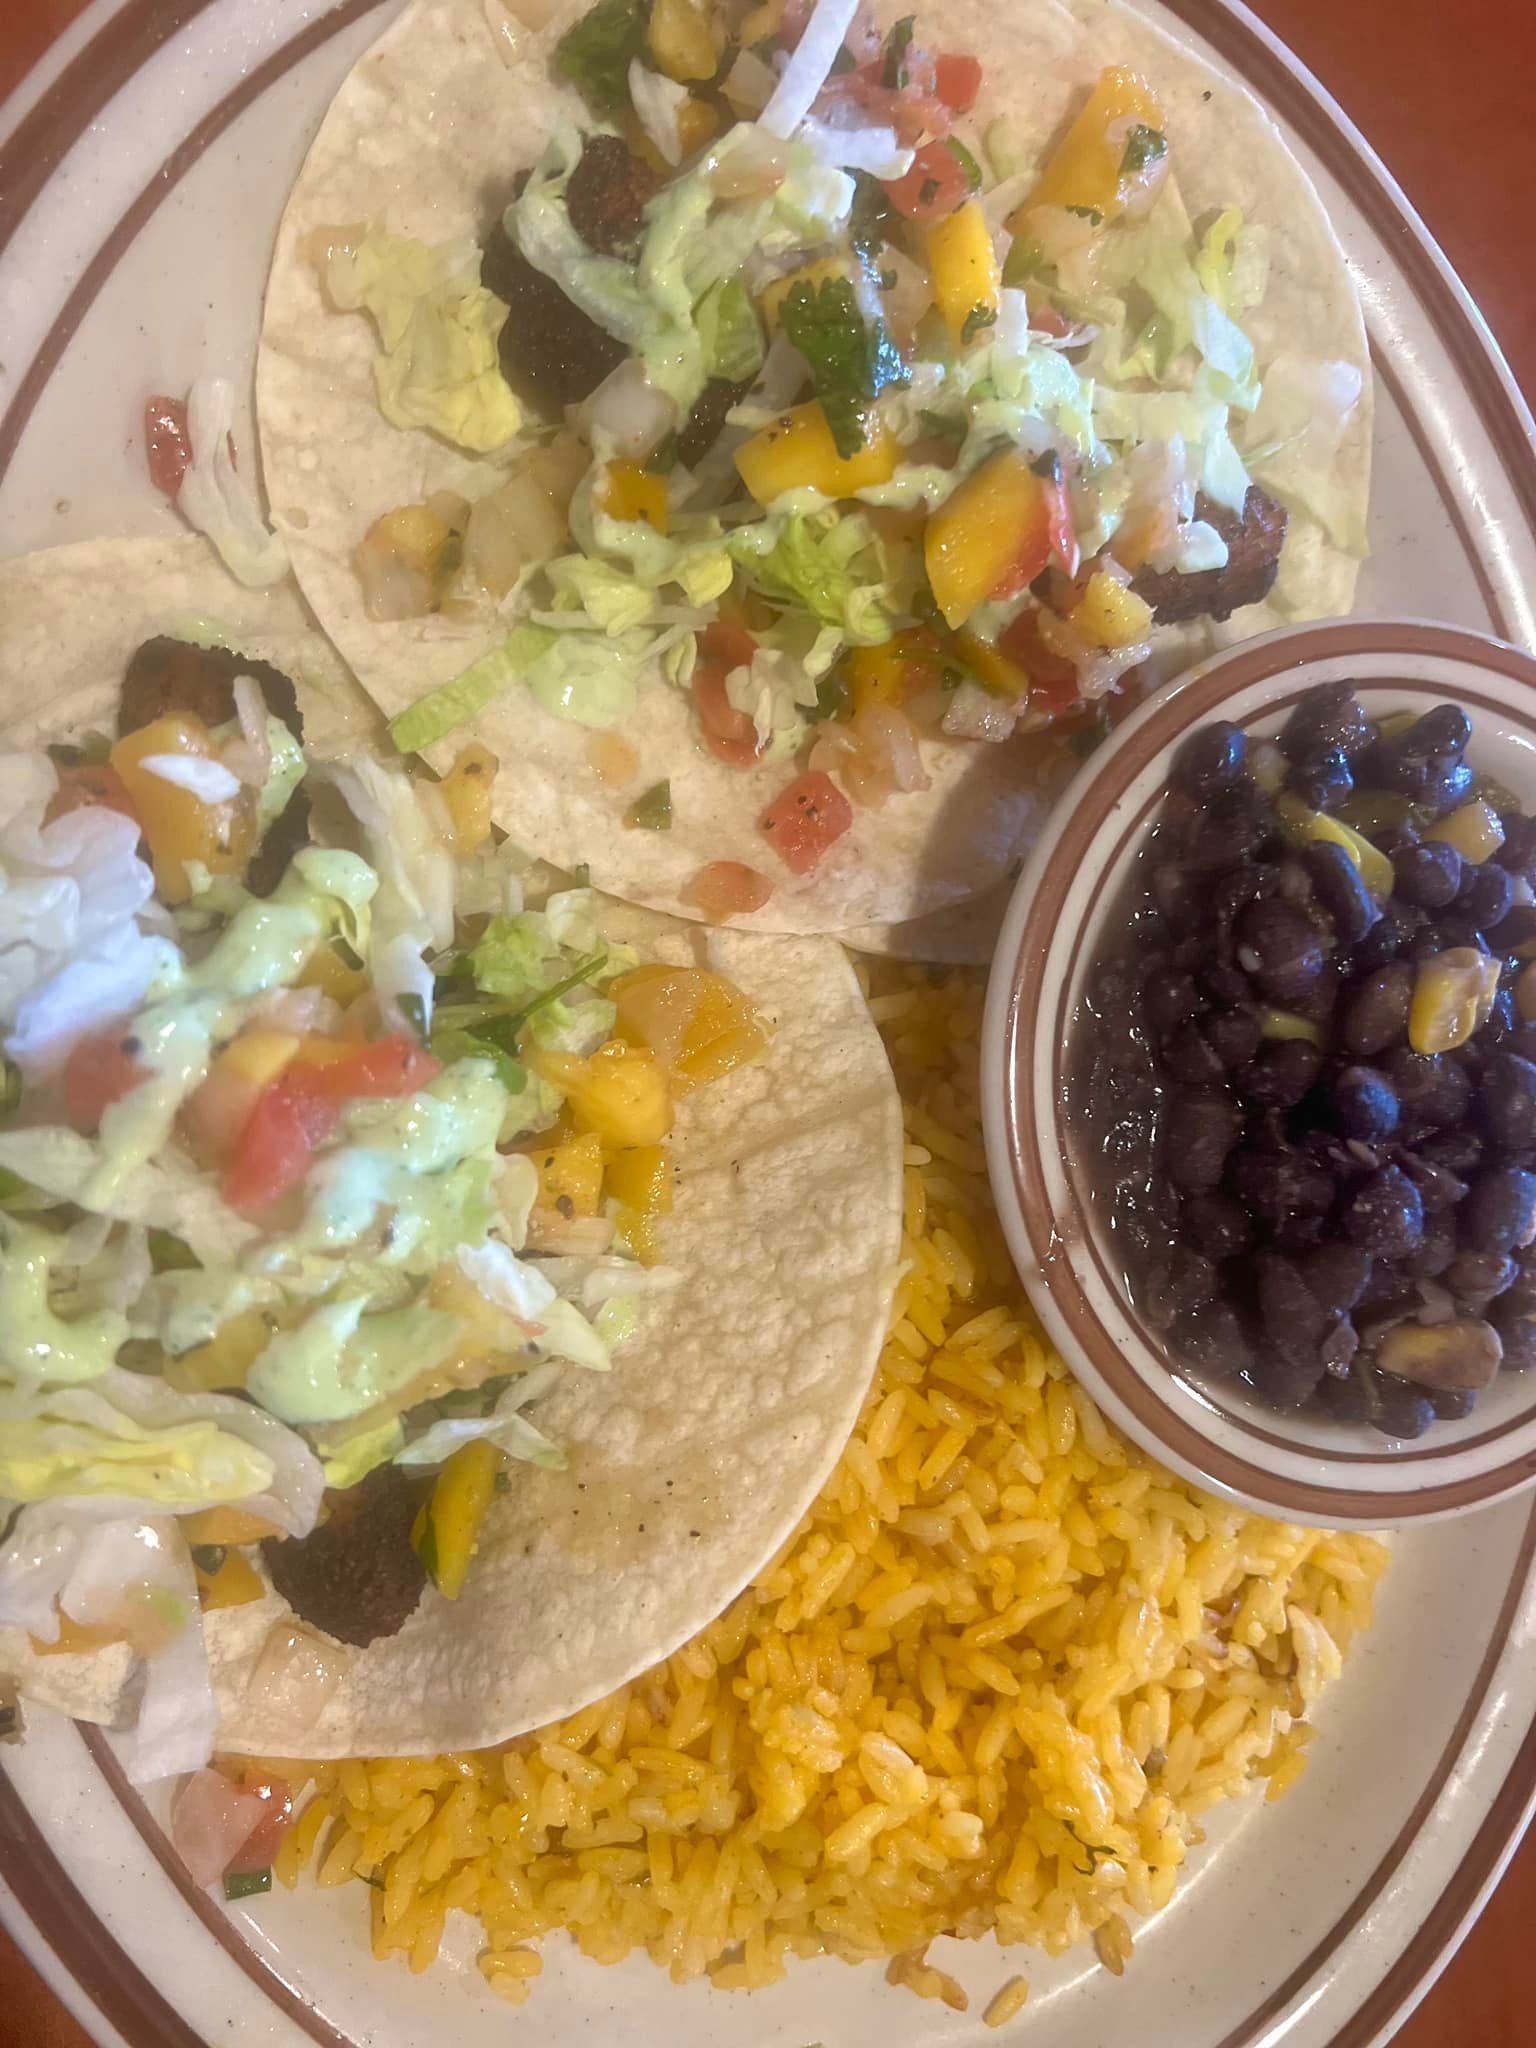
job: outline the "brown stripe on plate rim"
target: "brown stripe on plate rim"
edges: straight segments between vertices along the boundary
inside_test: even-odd
[[[1004,1035],[1003,1097],[1010,1169],[1025,1230],[1053,1307],[1082,1353],[1148,1434],[1216,1486],[1265,1498],[1299,1520],[1319,1523],[1382,1516],[1405,1520],[1487,1502],[1536,1475],[1536,1450],[1482,1475],[1435,1483],[1387,1499],[1373,1492],[1275,1475],[1211,1440],[1129,1363],[1059,1255],[1061,1223],[1048,1196],[1036,1122],[1033,1062],[1020,1056],[1021,1041],[1033,1044],[1040,1034],[1040,966],[1047,958],[1068,889],[1085,864],[1096,833],[1150,759],[1190,722],[1216,710],[1234,691],[1284,677],[1309,660],[1386,653],[1410,663],[1417,655],[1438,654],[1476,660],[1536,689],[1536,660],[1460,628],[1332,622],[1303,629],[1281,647],[1235,647],[1210,673],[1149,702],[1104,764],[1086,804],[1080,795],[1063,826],[1028,908],[1015,957],[1004,969],[1012,978]],[[1059,1101],[1065,1025],[1065,983],[1059,992],[1050,1087]],[[1507,721],[1509,710],[1460,689],[1457,695]],[[1092,1244],[1079,1216],[1064,1219],[1081,1242]],[[1466,1446],[1452,1445],[1432,1454],[1406,1454],[1426,1462]],[[1382,1452],[1369,1461],[1402,1463],[1406,1455]],[[1490,1432],[1495,1441],[1516,1424]]]
[[[125,210],[69,294],[50,332],[22,377],[0,423],[0,480],[4,477],[32,413],[76,330],[128,248],[168,195],[232,121],[297,64],[352,23],[385,4],[385,0],[343,0],[308,25],[245,76],[185,137]],[[118,20],[137,12],[130,4]]]

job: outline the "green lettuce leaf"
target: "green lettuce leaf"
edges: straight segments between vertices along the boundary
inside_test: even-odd
[[[734,530],[728,541],[729,552],[756,589],[776,604],[799,607],[827,626],[835,626],[851,644],[880,645],[895,631],[894,607],[873,529],[863,515],[826,510],[777,513]]]

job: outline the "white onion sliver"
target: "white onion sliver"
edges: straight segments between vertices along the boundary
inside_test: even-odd
[[[798,47],[791,53],[773,94],[759,119],[763,129],[786,142],[808,114],[829,76],[841,45],[858,9],[859,0],[817,0]]]
[[[205,803],[214,804],[228,801],[240,793],[240,780],[223,763],[205,757],[174,754],[155,754],[141,757],[140,767]]]
[[[799,136],[828,162],[841,169],[865,172],[880,179],[900,178],[911,168],[916,152],[900,145],[894,129],[888,126],[843,127],[809,115],[800,125]]]
[[[258,786],[265,781],[271,767],[271,749],[266,702],[259,685],[253,677],[240,674],[233,681],[233,696],[242,736],[259,765],[259,772],[253,779]]]
[[[955,688],[941,728],[948,736],[999,743],[1012,735],[1017,717],[1017,707],[989,693],[967,678]]]
[[[639,357],[629,357],[602,382],[577,412],[578,422],[590,438],[605,437],[614,452],[637,460],[649,455],[678,424],[678,409],[674,401],[651,384]]]
[[[686,87],[648,68],[637,57],[630,60],[628,75],[630,95],[634,110],[647,137],[670,167],[680,164],[683,150],[679,126],[679,110],[689,97]]]

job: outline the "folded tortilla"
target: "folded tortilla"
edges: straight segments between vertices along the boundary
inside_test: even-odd
[[[313,1757],[421,1753],[491,1744],[569,1714],[671,1653],[729,1604],[790,1536],[838,1458],[867,1391],[886,1326],[900,1245],[902,1139],[900,1107],[884,1051],[842,947],[827,939],[712,932],[614,902],[602,914],[609,935],[636,943],[646,959],[715,967],[756,1003],[772,1034],[765,1059],[677,1102],[675,1208],[659,1222],[659,1259],[682,1274],[677,1287],[640,1297],[640,1323],[606,1375],[571,1369],[530,1416],[570,1454],[565,1473],[519,1465],[490,1512],[471,1575],[455,1603],[429,1589],[400,1633],[361,1650],[327,1643],[324,1662],[340,1674],[317,1720],[302,1691],[257,1681],[267,1643],[294,1620],[277,1595],[205,1617],[224,1748]],[[373,714],[289,587],[253,594],[232,583],[201,540],[87,543],[0,566],[0,740],[19,747],[111,728],[127,656],[151,634],[198,632],[281,666],[299,686],[308,753],[351,753],[375,738]],[[137,1661],[121,1645],[93,1655],[38,1655],[17,1630],[0,1630],[0,1667],[26,1694],[84,1719],[118,1723],[134,1706]]]

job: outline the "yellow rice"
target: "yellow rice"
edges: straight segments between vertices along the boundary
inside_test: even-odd
[[[972,976],[880,968],[875,1006],[907,1108],[904,1269],[877,1378],[844,1459],[789,1547],[733,1607],[663,1665],[565,1723],[490,1753],[285,1767],[315,1788],[276,1862],[280,1881],[370,1882],[374,1954],[429,1966],[451,1907],[479,1916],[486,1982],[514,2004],[527,1998],[542,1967],[536,1943],[560,1929],[603,1964],[640,1949],[679,1982],[705,1973],[719,1988],[754,1988],[778,1978],[792,1955],[885,1962],[890,1980],[963,2008],[966,1994],[925,1956],[938,1933],[1031,1943],[1054,1955],[1085,1939],[1117,1974],[1131,1957],[1131,1920],[1167,1904],[1206,1810],[1258,1779],[1274,1797],[1303,1769],[1308,1711],[1368,1618],[1387,1552],[1373,1539],[1268,1523],[1175,1480],[1118,1437],[1044,1341],[1007,1261],[986,1188],[976,1092],[980,989]],[[1029,1986],[1012,1976],[984,2013],[997,2026],[1019,2010]]]

